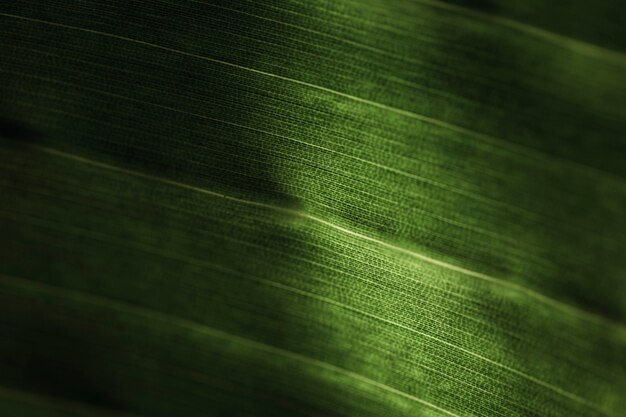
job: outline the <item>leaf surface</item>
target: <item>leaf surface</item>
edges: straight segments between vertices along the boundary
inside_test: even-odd
[[[626,53],[624,7],[616,0],[597,6],[578,0],[557,3],[538,2],[398,0],[336,1],[47,1],[11,2],[0,5],[0,119],[0,233],[0,415],[151,416],[623,416],[626,412]]]

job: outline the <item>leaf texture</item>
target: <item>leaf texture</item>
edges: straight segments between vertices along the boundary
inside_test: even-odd
[[[620,1],[591,2],[388,0],[158,1],[34,0],[0,3],[0,233],[0,414],[20,416],[624,416],[626,412],[626,12]]]

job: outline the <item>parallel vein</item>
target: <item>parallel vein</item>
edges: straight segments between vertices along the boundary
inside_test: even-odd
[[[496,278],[492,276],[429,257],[425,255],[346,228],[300,210],[277,206],[272,204],[249,200],[220,193],[161,177],[107,164],[40,145],[27,145],[43,152],[60,157],[73,160],[97,167],[167,184],[173,186],[247,205],[271,210],[313,221],[350,236],[373,243],[379,246],[446,269],[520,292],[544,304],[551,306],[569,314],[573,314],[592,322],[599,324],[611,326],[622,331],[626,330],[622,325],[590,312],[578,308],[574,306],[554,299],[522,286]]]
[[[515,150],[530,157],[546,158],[546,155],[538,151],[496,138],[486,134],[478,132],[434,118],[374,101],[355,96],[312,83],[287,77],[221,60],[152,43],[106,32],[17,15],[0,12],[0,16],[2,16],[70,29],[126,41],[165,51],[211,62],[268,77],[278,79],[328,93],[340,97],[387,111],[405,117],[417,120],[452,131],[472,137],[485,142],[505,144]],[[571,160],[561,159],[551,155],[555,159],[573,165],[597,175],[598,174],[607,175],[613,177],[613,174]]]
[[[165,314],[160,311],[127,303],[113,299],[59,287],[55,287],[23,278],[0,274],[0,279],[17,286],[30,288],[60,297],[73,299],[85,303],[120,310],[137,316],[168,323],[172,325],[215,338],[228,340],[250,348],[290,359],[335,373],[340,374],[417,403],[452,417],[461,417],[461,416],[422,399],[387,385],[378,382],[359,374],[326,362],[287,350],[222,331],[191,320],[169,314]]]

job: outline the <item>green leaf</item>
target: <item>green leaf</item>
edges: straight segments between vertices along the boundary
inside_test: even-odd
[[[465,0],[392,0],[158,1],[34,0],[0,4],[0,237],[0,415],[15,416],[624,416],[626,412],[626,11],[622,2]]]

